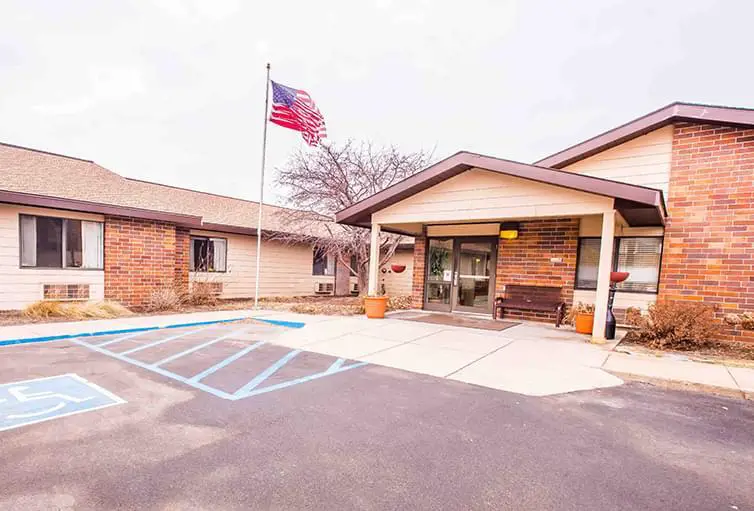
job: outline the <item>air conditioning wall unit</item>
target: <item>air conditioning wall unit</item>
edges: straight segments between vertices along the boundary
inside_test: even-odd
[[[350,294],[354,295],[358,295],[359,293],[359,287],[358,282],[352,282],[350,285]]]
[[[334,290],[334,284],[331,282],[316,282],[314,289],[315,294],[333,294]]]

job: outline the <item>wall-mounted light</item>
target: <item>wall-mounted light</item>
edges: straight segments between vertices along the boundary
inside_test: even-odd
[[[500,227],[500,231],[499,235],[500,239],[511,240],[518,238],[519,230],[519,223],[515,222],[508,222],[506,223],[502,223]]]

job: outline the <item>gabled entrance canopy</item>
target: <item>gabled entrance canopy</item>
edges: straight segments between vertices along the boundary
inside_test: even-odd
[[[554,169],[461,151],[392,186],[337,213],[336,222],[365,227],[372,226],[372,214],[382,210],[471,169],[478,169],[528,181],[608,198],[614,199],[614,207],[629,226],[664,226],[666,213],[663,195],[660,190]]]

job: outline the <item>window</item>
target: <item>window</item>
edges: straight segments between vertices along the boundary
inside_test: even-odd
[[[576,280],[576,289],[596,289],[599,257],[601,241],[600,238],[580,238],[579,241]]]
[[[313,253],[313,266],[312,275],[318,276],[319,275],[334,275],[335,265],[335,257],[330,257],[321,250],[315,249]]]
[[[617,290],[635,292],[658,293],[658,287],[663,239],[658,237],[625,237],[616,239],[613,254],[612,271],[625,271],[630,273],[628,280],[617,285]],[[600,238],[580,238],[576,277],[576,289],[596,289],[600,246]]]
[[[353,277],[357,276],[358,267],[357,258],[354,254],[350,258],[350,276]]]
[[[25,215],[20,215],[20,267],[39,268],[69,268],[102,269],[104,248],[103,243],[103,223],[60,218]]]
[[[227,269],[227,240],[223,238],[191,237],[190,242],[190,270],[198,272],[225,272]]]
[[[619,238],[617,241],[616,254],[614,258],[614,265],[615,271],[624,271],[630,273],[629,279],[617,285],[618,290],[656,293],[658,289],[661,256],[663,238]]]

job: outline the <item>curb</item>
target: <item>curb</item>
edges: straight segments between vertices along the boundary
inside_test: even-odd
[[[173,324],[162,326],[141,327],[125,329],[107,330],[91,332],[86,332],[78,334],[64,334],[58,335],[37,337],[13,339],[4,340],[0,341],[0,347],[4,346],[35,343],[63,340],[84,337],[133,333],[145,331],[197,326],[225,323],[233,322],[248,319],[247,317],[240,317],[230,319],[185,323]]]

